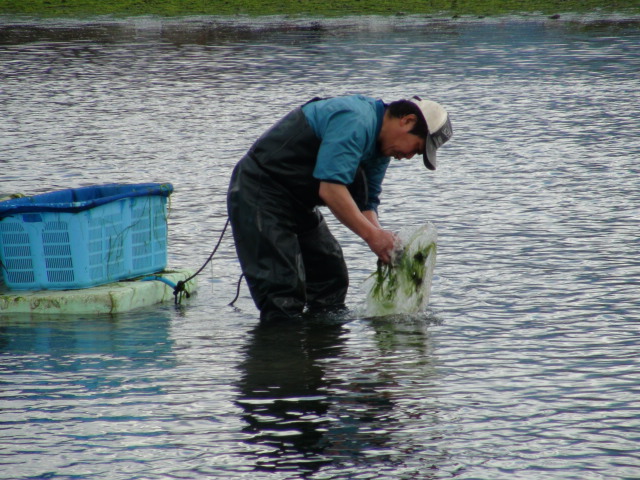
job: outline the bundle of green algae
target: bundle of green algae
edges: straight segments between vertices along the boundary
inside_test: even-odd
[[[437,230],[433,224],[429,223],[422,226],[402,229],[398,234],[400,241],[400,248],[396,253],[391,263],[387,265],[379,263],[376,271],[364,282],[363,287],[366,292],[366,299],[363,312],[365,316],[380,316],[398,314],[413,314],[424,310],[428,303],[429,299],[436,260],[437,242]]]

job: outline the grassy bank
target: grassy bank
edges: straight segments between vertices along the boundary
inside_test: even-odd
[[[410,14],[441,15],[497,15],[530,13],[555,14],[567,12],[582,13],[594,12],[603,13],[617,12],[631,14],[640,14],[640,3],[636,0],[433,0],[108,0],[0,0],[0,14],[25,15],[44,17],[79,17],[100,15],[125,16],[150,15],[169,16],[208,15],[297,15],[337,16],[346,15],[387,15]]]

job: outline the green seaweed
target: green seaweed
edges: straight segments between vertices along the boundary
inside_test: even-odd
[[[419,292],[424,282],[424,278],[427,269],[426,261],[431,253],[435,253],[437,248],[435,243],[432,242],[426,245],[420,245],[416,252],[412,255],[408,255],[404,252],[400,255],[398,260],[389,264],[378,263],[377,270],[371,275],[375,276],[375,282],[372,288],[372,297],[378,301],[386,303],[393,302],[397,296],[400,286],[404,285],[404,294],[409,296]]]

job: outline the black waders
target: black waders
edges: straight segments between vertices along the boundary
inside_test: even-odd
[[[348,272],[340,246],[329,230],[317,206],[322,204],[318,195],[319,181],[312,176],[320,143],[306,119],[300,107],[286,116],[259,138],[233,170],[227,198],[229,216],[239,260],[253,299],[260,312],[261,322],[296,318],[306,309],[343,309],[348,286]]]

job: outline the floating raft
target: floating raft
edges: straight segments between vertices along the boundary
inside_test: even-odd
[[[33,314],[101,314],[108,313],[112,314],[125,312],[163,302],[174,301],[174,288],[168,284],[158,280],[149,280],[150,277],[160,277],[174,285],[189,278],[194,272],[187,270],[165,271],[156,275],[148,275],[135,279],[122,281],[88,288],[73,290],[8,291],[0,291],[0,314],[28,313]],[[186,289],[191,295],[198,287],[194,278],[185,285]]]

